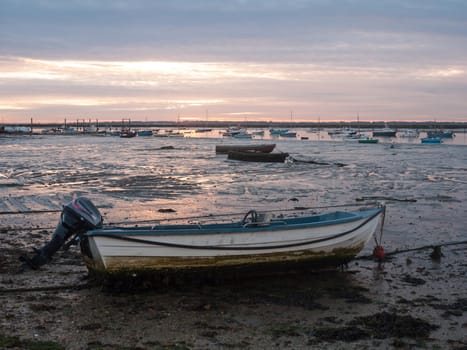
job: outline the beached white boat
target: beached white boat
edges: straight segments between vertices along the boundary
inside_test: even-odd
[[[148,276],[159,277],[207,274],[220,272],[225,276],[244,274],[290,272],[290,268],[317,266],[337,266],[347,262],[360,252],[379,227],[382,229],[385,213],[385,205],[357,211],[338,211],[317,215],[288,218],[272,218],[270,213],[259,214],[253,210],[248,212],[241,221],[226,223],[159,225],[144,227],[121,227],[103,226],[103,218],[98,210],[88,198],[78,197],[65,205],[51,240],[35,251],[34,257],[22,256],[23,266],[37,269],[51,260],[52,256],[63,246],[67,247],[79,242],[84,260],[91,274],[98,276],[105,275],[104,279],[123,278],[127,276]]]
[[[366,210],[350,212],[339,211],[326,214],[284,219],[272,219],[266,214],[259,215],[254,211],[249,212],[241,222],[218,224],[158,225],[149,227],[126,228],[122,227],[110,227],[86,231],[81,240],[82,252],[89,270],[96,272],[155,271],[173,271],[209,268],[262,266],[277,263],[323,263],[336,265],[346,262],[355,256],[365,245],[375,232],[384,214],[384,206]]]

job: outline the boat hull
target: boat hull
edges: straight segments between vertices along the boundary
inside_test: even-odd
[[[379,142],[379,140],[377,139],[360,139],[359,138],[358,143],[373,144],[375,144]]]
[[[228,151],[228,159],[235,160],[254,162],[273,162],[284,163],[286,159],[289,155],[288,153],[268,153],[252,151],[245,151],[247,152],[239,151]]]
[[[428,131],[427,134],[428,138],[452,138],[454,134],[452,131]]]
[[[265,153],[269,153],[273,151],[276,145],[277,144],[251,144],[247,145],[216,145],[216,153],[223,153],[227,154],[231,151],[252,151]]]
[[[438,144],[442,143],[442,139],[438,137],[433,137],[435,138],[429,137],[427,138],[423,138],[421,139],[421,143],[428,144]]]
[[[256,266],[265,266],[277,264],[302,263],[313,265],[320,265],[324,262],[330,265],[337,265],[347,261],[358,254],[375,232],[383,212],[382,207],[367,211],[352,213],[337,212],[321,216],[273,221],[265,225],[250,227],[245,227],[239,224],[226,224],[199,226],[195,225],[170,225],[153,228],[123,229],[101,229],[88,232],[82,242],[82,249],[86,264],[91,271],[100,272],[143,271],[157,271],[235,268],[242,268]]]
[[[372,135],[374,136],[372,137],[395,137],[396,135],[396,131],[373,131]]]

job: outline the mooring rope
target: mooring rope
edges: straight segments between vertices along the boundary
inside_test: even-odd
[[[440,243],[431,244],[413,248],[401,249],[397,249],[391,252],[385,253],[386,257],[409,252],[416,251],[424,250],[428,249],[432,249],[436,247],[441,247],[457,245],[467,244],[467,240],[463,240],[465,241],[456,241],[452,242]],[[371,254],[369,255],[362,256],[358,257],[356,257],[352,260],[373,260],[375,255]]]
[[[63,285],[45,286],[31,287],[9,288],[0,288],[0,293],[14,293],[37,292],[54,291],[69,290],[80,290],[93,287],[91,283],[84,283],[82,284],[67,284]]]
[[[36,210],[16,211],[4,211],[0,212],[0,215],[25,215],[34,214],[53,213],[60,212],[63,210],[61,209],[51,209],[47,210]]]

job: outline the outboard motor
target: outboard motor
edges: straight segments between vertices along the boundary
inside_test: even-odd
[[[59,250],[70,237],[74,235],[73,241],[78,241],[81,235],[89,230],[102,227],[103,219],[99,211],[90,200],[84,197],[79,197],[64,206],[58,223],[51,240],[39,249],[34,249],[36,254],[31,258],[23,256],[19,259],[33,269],[37,269],[48,262],[54,253]]]

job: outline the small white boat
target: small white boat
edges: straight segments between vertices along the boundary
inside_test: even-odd
[[[373,131],[373,137],[395,137],[397,131],[388,127],[384,127],[386,128],[378,129]]]
[[[109,227],[87,231],[81,238],[81,247],[85,262],[90,271],[100,273],[138,271],[150,271],[161,272],[209,268],[248,267],[287,263],[323,263],[336,266],[349,260],[359,253],[374,234],[383,218],[385,210],[383,205],[371,209],[350,212],[338,211],[325,214],[302,217],[271,219],[270,215],[249,211],[243,220],[235,223],[171,225],[159,225],[148,227],[127,228],[123,227]]]
[[[79,243],[84,260],[91,274],[105,284],[118,280],[126,281],[128,276],[133,282],[137,276],[152,279],[158,284],[163,283],[167,278],[189,276],[221,276],[226,279],[261,274],[274,274],[318,266],[331,267],[345,264],[361,251],[379,227],[382,234],[385,212],[385,205],[353,211],[338,211],[317,215],[287,218],[278,217],[273,219],[271,213],[258,214],[255,210],[249,211],[241,221],[224,223],[161,225],[142,227],[121,227],[103,226],[103,217],[91,201],[84,197],[77,197],[64,206],[52,238],[39,249],[34,249],[34,256],[23,255],[19,258],[23,263],[22,268],[38,269],[49,261],[60,248]],[[376,238],[375,256],[384,257],[384,251]]]
[[[177,131],[171,131],[173,132],[168,132],[167,135],[169,137],[176,137],[183,138],[185,137],[184,133]]]
[[[400,137],[409,138],[415,138],[419,136],[419,132],[417,130],[413,129],[408,129],[406,130],[396,134]]]
[[[368,139],[368,136],[360,133],[355,133],[357,134],[351,134],[344,137],[344,140],[347,141],[354,141],[358,142],[359,140]]]
[[[346,137],[352,135],[354,135],[358,132],[355,129],[347,127],[342,127],[344,128],[328,131],[328,135],[332,137],[333,136],[339,136]]]
[[[229,127],[226,131],[221,134],[224,136],[234,136],[238,134],[245,133],[246,133],[246,130],[242,128],[236,127]]]

